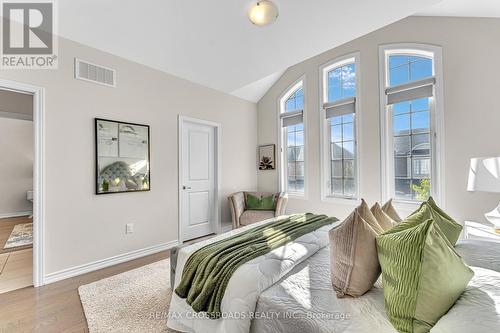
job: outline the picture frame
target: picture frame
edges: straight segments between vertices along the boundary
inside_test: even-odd
[[[266,145],[263,145],[259,146],[258,151],[258,169],[261,170],[275,170],[276,166],[276,159],[275,144],[270,144]]]
[[[95,138],[95,195],[131,192],[137,192],[150,191],[151,186],[150,165],[150,129],[149,125],[125,122],[100,118],[95,118],[94,124]]]

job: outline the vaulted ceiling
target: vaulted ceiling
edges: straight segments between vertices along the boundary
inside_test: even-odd
[[[474,17],[500,17],[500,1],[496,0],[443,0],[435,5],[422,10],[418,13],[419,15],[438,16]]]
[[[253,101],[258,101],[265,92],[289,66],[415,13],[423,13],[441,0],[317,0],[313,1],[295,0],[274,0],[280,10],[280,16],[275,24],[264,27],[258,27],[251,24],[246,16],[247,9],[252,4],[252,0],[220,0],[214,1],[196,0],[150,0],[146,1],[128,0],[59,0],[59,31],[62,36],[203,85]],[[447,2],[470,2],[465,0],[443,0]],[[440,12],[450,9],[436,7]],[[488,0],[475,0],[476,3]]]

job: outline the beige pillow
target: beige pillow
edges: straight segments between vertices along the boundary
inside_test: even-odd
[[[363,219],[366,223],[368,223],[377,234],[380,234],[384,232],[384,230],[378,222],[376,218],[370,210],[369,207],[364,199],[361,199],[361,204],[356,208],[359,214]]]
[[[390,218],[398,223],[402,222],[402,218],[400,217],[395,209],[392,204],[392,199],[389,199],[381,208]]]
[[[372,206],[370,210],[374,216],[381,227],[386,231],[390,229],[398,223],[395,221],[383,211],[378,202]]]
[[[376,238],[377,234],[366,221],[365,222],[356,209],[343,223],[329,232],[330,244],[330,267],[332,284],[339,298],[349,295],[355,297],[360,296],[370,290],[378,278],[381,272],[376,249]]]

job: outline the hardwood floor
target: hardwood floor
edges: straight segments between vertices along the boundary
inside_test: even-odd
[[[9,256],[10,255],[6,253],[4,254],[0,254],[0,274],[1,274],[6,263]]]
[[[17,290],[0,295],[0,332],[16,333],[21,332],[59,333],[70,332],[88,332],[88,328],[77,290],[79,286],[158,261],[169,257],[169,252],[165,251],[121,264],[37,288],[30,287]]]
[[[20,217],[6,218],[0,219],[0,254],[4,253],[13,252],[25,249],[32,248],[32,244],[27,246],[4,249],[3,248],[11,233],[15,225],[23,223],[29,223],[33,220],[27,216]]]
[[[33,282],[33,254],[32,245],[3,249],[3,248],[11,233],[15,225],[19,224],[32,222],[32,219],[25,216],[21,217],[9,218],[0,219],[0,298],[2,293],[26,287],[31,286]]]
[[[33,284],[33,252],[31,248],[9,253],[0,254],[5,258],[4,260],[0,259],[0,297],[3,293],[11,291],[30,286]],[[2,268],[1,266],[1,262],[4,262]]]

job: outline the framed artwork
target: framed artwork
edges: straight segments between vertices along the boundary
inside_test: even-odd
[[[148,125],[129,123],[97,118],[95,119],[96,183],[96,194],[103,194],[146,191],[150,191],[150,129]]]
[[[267,145],[259,146],[258,152],[259,164],[259,170],[275,170],[276,165],[275,156],[275,144],[269,144],[271,145]]]

